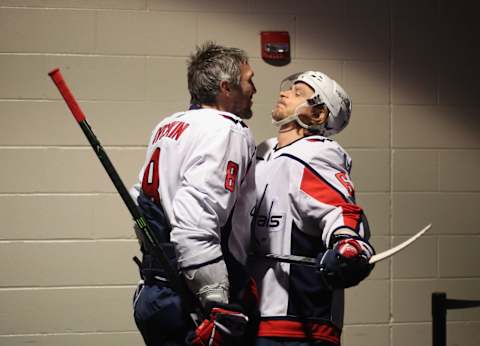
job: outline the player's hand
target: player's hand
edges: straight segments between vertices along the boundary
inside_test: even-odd
[[[366,242],[359,239],[348,238],[339,240],[332,249],[328,249],[324,254],[319,255],[318,259],[322,277],[330,289],[339,289],[351,287],[358,284],[370,274],[374,266],[368,262],[374,252],[372,247]]]
[[[240,306],[231,304],[220,304],[211,308],[208,319],[205,319],[197,328],[189,343],[192,345],[199,346],[215,346],[226,345],[230,344],[227,340],[232,337],[240,337],[244,335],[246,331],[248,321],[248,317],[244,314],[242,309]]]

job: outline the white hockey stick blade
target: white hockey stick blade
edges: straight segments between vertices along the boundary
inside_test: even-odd
[[[401,251],[417,240],[420,237],[431,228],[432,224],[428,224],[428,225],[411,237],[405,241],[398,245],[378,254],[372,256],[369,261],[370,265],[378,262],[389,258],[395,254]],[[302,265],[311,266],[319,266],[318,262],[315,258],[292,255],[266,254],[262,257],[269,259],[280,262]]]
[[[398,245],[378,254],[372,256],[369,261],[370,265],[388,258],[401,251],[407,247],[412,243],[415,241],[431,228],[432,224],[430,223],[421,230],[416,234]]]

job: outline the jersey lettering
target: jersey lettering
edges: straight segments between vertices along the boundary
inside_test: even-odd
[[[231,192],[234,192],[236,183],[236,179],[238,174],[238,164],[232,161],[228,161],[225,182],[225,189],[226,189]]]
[[[283,217],[282,215],[271,215],[269,219],[266,215],[258,215],[257,219],[256,226],[261,227],[265,227],[274,228],[279,227]]]
[[[160,198],[158,189],[159,187],[159,170],[160,148],[157,148],[154,152],[148,164],[145,169],[142,181],[142,189],[145,195],[153,199],[156,203],[160,203]]]
[[[342,172],[338,172],[340,173],[336,173],[335,175],[338,181],[345,187],[347,191],[350,196],[354,196],[354,188],[352,183],[346,174]]]
[[[187,128],[188,128],[189,124],[184,122],[178,121],[173,121],[159,128],[156,133],[152,142],[152,145],[162,138],[165,137],[171,138],[175,140],[178,140],[179,138]]]

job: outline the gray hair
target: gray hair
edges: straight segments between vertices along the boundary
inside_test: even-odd
[[[191,55],[188,64],[188,87],[191,98],[191,103],[204,104],[215,104],[221,81],[228,81],[232,87],[238,87],[240,83],[240,78],[241,74],[240,67],[241,63],[248,63],[248,57],[245,51],[237,48],[226,47],[215,44],[214,42],[209,41],[197,48],[196,52]]]

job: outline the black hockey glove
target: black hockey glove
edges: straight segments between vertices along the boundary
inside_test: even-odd
[[[200,346],[214,346],[229,345],[233,344],[228,339],[242,337],[245,333],[247,328],[248,318],[243,312],[243,310],[240,306],[232,304],[222,304],[216,303],[216,305],[210,309],[209,318],[204,320],[197,328],[188,341],[189,345]]]
[[[370,244],[360,239],[351,238],[347,238],[337,241],[332,249],[328,249],[324,254],[319,255],[318,259],[321,273],[326,284],[331,290],[351,287],[358,284],[370,274],[374,266],[368,262],[374,251]]]

